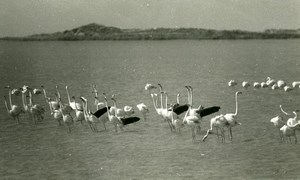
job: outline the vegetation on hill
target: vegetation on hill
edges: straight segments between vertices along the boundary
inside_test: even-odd
[[[262,32],[253,32],[237,30],[214,30],[210,29],[190,28],[156,28],[141,30],[143,29],[122,29],[114,27],[109,27],[101,25],[95,23],[91,23],[71,30],[66,30],[66,31],[47,34],[40,34],[32,35],[24,37],[5,37],[0,39],[5,40],[25,40],[32,41],[55,40],[162,40],[185,39],[194,39],[198,40],[205,39],[281,39],[300,38],[300,29],[295,30],[283,29],[269,29]]]

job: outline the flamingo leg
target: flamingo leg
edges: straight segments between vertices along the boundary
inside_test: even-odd
[[[230,136],[230,138],[231,142],[233,137],[232,136],[232,130],[233,129],[229,128]]]
[[[216,134],[219,142],[219,136],[218,127],[216,127]]]

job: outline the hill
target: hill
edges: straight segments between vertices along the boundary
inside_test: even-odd
[[[263,32],[255,32],[236,30],[215,30],[211,29],[191,28],[166,28],[138,29],[123,29],[101,25],[95,23],[91,23],[77,28],[60,32],[45,34],[37,34],[24,37],[5,37],[0,40],[18,40],[31,41],[66,40],[161,40],[184,39],[194,39],[198,40],[205,39],[283,39],[300,38],[300,29],[293,30],[285,29],[268,29]]]

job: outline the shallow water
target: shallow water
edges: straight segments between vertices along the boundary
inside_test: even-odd
[[[24,114],[21,118],[21,124],[17,125],[6,113],[4,103],[0,103],[0,110],[3,115],[0,119],[0,135],[1,167],[0,174],[3,179],[209,179],[217,179],[222,177],[226,179],[266,179],[299,178],[299,145],[279,142],[278,133],[270,122],[271,118],[280,114],[279,103],[289,112],[299,108],[298,98],[300,90],[296,89],[287,93],[282,90],[258,89],[250,88],[246,90],[241,87],[241,82],[245,80],[252,83],[255,81],[262,82],[269,76],[275,79],[282,79],[289,83],[300,80],[300,40],[293,40],[184,41],[93,41],[71,42],[12,42],[0,41],[0,69],[1,75],[0,84],[19,87],[25,84],[34,87],[46,86],[49,96],[54,97],[55,85],[60,85],[63,100],[67,102],[64,86],[68,84],[71,95],[88,97],[91,110],[95,110],[93,104],[92,85],[96,84],[99,92],[105,92],[110,95],[117,94],[118,106],[130,105],[134,106],[142,101],[151,109],[147,120],[126,127],[124,132],[115,133],[112,125],[107,122],[108,132],[103,131],[102,124],[98,123],[99,133],[92,133],[87,125],[76,124],[70,135],[65,126],[59,127],[47,110],[45,121],[35,126]],[[186,94],[185,85],[191,85],[194,89],[194,104],[208,106],[217,105],[221,106],[220,112],[204,118],[201,132],[196,142],[192,142],[189,128],[183,128],[181,136],[171,132],[166,124],[155,113],[151,99],[144,89],[145,83],[161,83],[169,95],[169,101],[174,104],[177,93],[181,93],[181,102],[186,103]],[[204,143],[200,141],[209,126],[209,119],[220,113],[235,112],[234,93],[237,89],[243,92],[239,99],[239,114],[238,119],[243,125],[233,128],[233,141],[226,140],[225,144],[220,143],[212,134]],[[233,88],[226,86],[229,79],[235,79],[239,84]],[[42,96],[35,96],[34,101],[47,107]],[[14,103],[21,105],[21,97],[13,97]],[[7,94],[7,88],[0,91],[2,97]],[[140,115],[136,109],[136,116]]]

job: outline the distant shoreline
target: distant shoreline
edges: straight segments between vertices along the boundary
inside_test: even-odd
[[[103,40],[238,40],[261,39],[296,39],[300,38],[300,29],[291,30],[289,29],[269,29],[262,32],[254,32],[238,30],[218,30],[195,28],[155,28],[143,30],[139,29],[122,29],[114,27],[109,27],[101,25],[95,23],[91,23],[71,30],[66,30],[62,32],[51,33],[47,34],[38,34],[22,37],[6,37],[0,38],[0,40],[11,41],[80,41]]]

